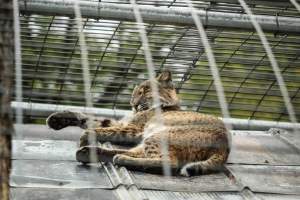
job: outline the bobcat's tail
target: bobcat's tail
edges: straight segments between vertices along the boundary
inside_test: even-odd
[[[57,112],[52,114],[47,118],[46,123],[47,124],[49,128],[51,128],[55,130],[59,130],[69,126],[77,126],[84,129],[90,128],[105,127],[109,127],[113,121],[113,120],[110,119],[98,118],[91,116],[78,112],[67,111],[63,111],[61,112]]]
[[[187,176],[191,176],[199,174],[205,174],[211,172],[220,171],[224,168],[224,164],[226,161],[228,156],[229,150],[223,152],[219,152],[214,154],[206,160],[202,161],[194,162],[189,163],[183,166],[180,171],[180,175]]]

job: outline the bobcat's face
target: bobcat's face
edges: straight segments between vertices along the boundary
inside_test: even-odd
[[[176,91],[172,82],[171,72],[167,71],[165,71],[156,77],[161,106],[162,108],[171,107],[179,107],[179,100],[177,96]],[[133,91],[130,103],[132,107],[135,112],[138,112],[150,109],[154,107],[152,93],[151,84],[149,80],[146,80],[139,85],[135,87],[134,91]]]

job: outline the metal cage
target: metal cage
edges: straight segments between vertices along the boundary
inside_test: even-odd
[[[206,28],[207,34],[214,53],[223,84],[231,115],[236,118],[259,119],[277,121],[289,121],[288,117],[279,88],[266,53],[257,34],[237,1],[194,1],[195,6],[201,11],[200,15]],[[80,53],[77,30],[72,7],[72,1],[19,0],[21,14],[22,58],[24,102],[29,103],[44,103],[58,105],[84,106],[83,83],[80,64]],[[95,107],[117,110],[130,110],[129,101],[132,90],[135,84],[147,78],[143,49],[134,20],[130,4],[126,1],[80,1],[83,17],[83,31],[87,41],[91,80],[91,90]],[[184,1],[175,1],[136,1],[142,7],[141,12],[146,21],[145,25],[156,70],[167,68],[172,70],[177,89],[182,100],[181,104],[184,109],[220,115],[220,109],[204,49],[189,13],[185,8]],[[267,38],[275,55],[290,95],[298,120],[300,116],[299,94],[300,82],[299,60],[300,26],[299,12],[288,2],[277,1],[271,4],[267,1],[247,1],[262,24],[266,31]],[[34,117],[34,110],[29,110],[28,120]]]
[[[57,111],[72,109],[107,117],[120,118],[129,114],[131,109],[129,102],[132,91],[135,85],[148,78],[143,47],[129,0],[79,0],[82,17],[82,29],[86,39],[90,72],[93,108],[86,108],[78,31],[73,5],[75,1],[67,0],[18,0],[20,10],[23,101],[18,103],[14,92],[12,105],[14,109],[22,108],[24,112],[24,124],[16,124],[16,129],[22,131],[22,139],[14,138],[13,143],[13,166],[10,185],[13,199],[63,199],[97,199],[103,197],[110,199],[148,199],[152,200],[187,199],[300,199],[300,173],[300,134],[292,131],[300,127],[299,123],[291,123],[275,76],[264,48],[247,14],[237,0],[196,0],[192,1],[203,24],[214,53],[232,119],[225,121],[234,125],[232,132],[232,150],[224,173],[189,178],[175,177],[167,177],[131,171],[111,164],[98,163],[88,167],[79,165],[75,160],[75,153],[80,132],[77,128],[64,129],[59,135],[54,133],[43,125],[48,114]],[[137,0],[144,23],[156,72],[169,68],[173,74],[173,80],[180,97],[182,109],[221,116],[221,111],[204,47],[189,10],[183,0]],[[280,68],[298,121],[300,120],[300,13],[290,0],[246,0],[257,21],[262,27]],[[105,145],[109,148],[113,148],[110,143]]]

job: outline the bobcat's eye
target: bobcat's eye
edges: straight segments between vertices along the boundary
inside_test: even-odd
[[[138,95],[142,95],[143,94],[143,90],[142,89],[138,91]]]
[[[150,90],[150,86],[145,86],[144,88],[144,92],[149,92]]]

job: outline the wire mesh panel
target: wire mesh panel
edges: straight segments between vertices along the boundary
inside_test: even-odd
[[[83,197],[91,199],[101,196],[110,199],[171,199],[197,198],[214,199],[257,199],[255,192],[272,196],[278,193],[278,199],[284,194],[292,198],[299,197],[299,182],[297,178],[300,173],[299,162],[299,135],[296,130],[300,123],[293,124],[279,121],[290,121],[282,94],[282,87],[278,83],[264,47],[249,18],[238,0],[192,0],[199,18],[202,22],[214,55],[223,85],[231,117],[238,118],[272,120],[270,121],[252,121],[228,118],[223,111],[224,124],[232,124],[228,132],[229,145],[225,148],[227,158],[229,146],[231,151],[223,172],[190,177],[174,176],[164,176],[131,170],[130,166],[115,167],[118,163],[103,159],[101,153],[96,152],[99,158],[99,163],[81,165],[80,151],[84,149],[83,139],[91,130],[84,133],[84,137],[78,127],[70,127],[57,132],[41,125],[31,123],[44,123],[48,114],[66,108],[73,111],[79,110],[110,117],[119,118],[130,113],[131,107],[129,103],[134,86],[149,78],[145,56],[146,49],[141,40],[141,32],[135,21],[134,10],[129,0],[19,0],[20,10],[23,102],[18,102],[21,96],[20,91],[14,92],[12,106],[18,109],[15,128],[17,133],[12,143],[14,164],[11,170],[11,195],[14,200],[23,197],[30,199],[51,198],[78,198]],[[216,77],[212,75],[211,62],[207,55],[207,45],[200,36],[185,0],[137,0],[153,60],[155,72],[159,73],[168,68],[173,74],[173,81],[181,99],[181,109],[222,116],[219,99],[222,99],[215,86]],[[282,74],[298,121],[300,118],[300,58],[300,20],[299,13],[289,1],[246,0],[254,14],[256,20],[263,28]],[[123,141],[114,146],[108,141],[100,145],[107,151],[117,148],[125,151],[130,146],[122,146]],[[162,140],[160,145],[163,162],[170,153],[163,151],[172,146]],[[86,108],[88,99],[88,88],[90,90],[94,108]],[[86,42],[88,65],[82,61],[85,56],[82,44]],[[186,154],[195,154],[193,150],[194,146],[203,144],[192,141],[192,145]],[[265,187],[257,187],[259,180],[269,181]],[[85,76],[89,67],[90,88]],[[19,117],[23,117],[21,108],[25,108],[23,125]],[[76,6],[80,8],[82,19],[75,18],[79,15]],[[196,121],[183,126],[199,126]],[[143,128],[145,142],[149,130]],[[66,123],[77,124],[66,116]],[[78,139],[82,148],[77,152]],[[16,81],[20,75],[16,66]],[[91,121],[78,117],[86,124]],[[161,124],[154,123],[155,131]],[[205,127],[206,120],[198,124]],[[191,129],[178,129],[180,133]],[[186,145],[184,141],[178,139],[178,143]],[[51,116],[56,124],[58,118]],[[247,131],[235,130],[241,127]],[[119,130],[123,135],[123,125]],[[295,132],[290,130],[294,124]],[[88,137],[90,141],[98,138]],[[93,156],[89,156],[91,161],[95,160]],[[204,138],[206,147],[209,142]],[[49,118],[47,124],[52,127]],[[43,190],[37,193],[37,187]],[[217,147],[211,145],[212,151]],[[80,19],[82,27],[78,27]]]
[[[55,105],[72,105],[85,106],[79,41],[76,24],[73,17],[37,15],[27,11],[25,15],[21,15],[21,23],[24,101],[31,103],[49,103]],[[280,121],[288,119],[283,99],[266,53],[256,31],[205,26],[215,56],[228,101],[231,115],[237,118],[262,119]],[[88,58],[90,66],[91,90],[95,107],[114,109],[130,109],[129,101],[134,85],[148,78],[142,45],[135,22],[115,20],[83,18],[82,22],[88,48]],[[179,26],[167,24],[146,23],[145,26],[155,66],[157,72],[168,67],[173,73],[173,78],[181,98],[181,104],[183,109],[220,115],[220,108],[205,52],[197,30],[191,25]],[[277,60],[298,118],[300,117],[299,89],[300,85],[299,55],[300,35],[296,33],[269,31],[266,35]],[[251,4],[254,14],[297,16],[297,11],[288,2],[284,8],[281,1],[271,4],[267,1],[262,1],[256,5],[254,0]],[[244,12],[235,1],[194,1],[195,6],[199,9],[212,9],[222,12]],[[168,7],[185,6],[184,1],[137,1],[138,4],[160,7]],[[128,1],[116,0],[108,0],[103,2],[114,4],[128,4]],[[35,117],[29,112],[29,118]],[[260,6],[265,13],[260,12]]]

